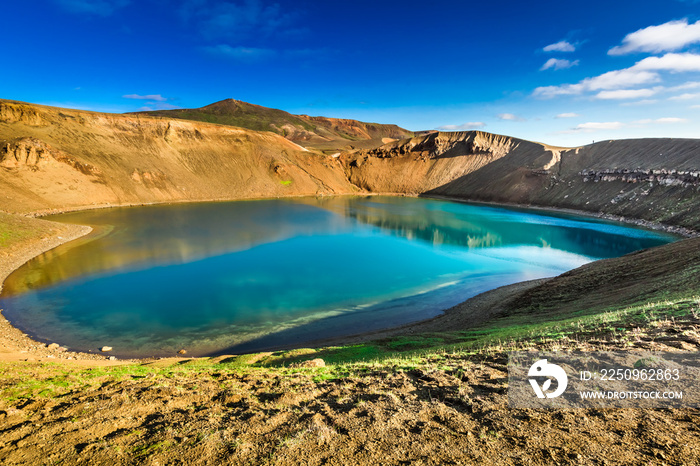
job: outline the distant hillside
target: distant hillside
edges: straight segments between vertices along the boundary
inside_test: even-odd
[[[331,152],[344,149],[377,147],[390,139],[401,139],[413,136],[413,133],[397,126],[362,122],[354,120],[319,117],[312,117],[305,115],[294,115],[281,110],[269,108],[232,99],[227,99],[201,108],[137,112],[132,114],[145,114],[153,116],[199,121],[240,127],[260,131],[271,131],[305,147]]]
[[[347,151],[340,155],[348,180],[366,191],[440,195],[483,201],[575,209],[628,217],[700,230],[700,139],[636,139],[601,142],[577,148],[560,148],[478,131],[435,133],[391,143],[374,149]]]
[[[274,133],[189,121],[64,109],[0,100],[0,209],[9,212],[31,212],[81,208],[94,206],[223,199],[232,199],[349,193],[358,191],[347,180],[337,158],[310,152]]]

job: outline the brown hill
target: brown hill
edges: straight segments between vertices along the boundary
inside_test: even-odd
[[[355,190],[348,182],[337,159],[308,151],[276,134],[205,123],[157,118],[140,115],[120,115],[61,109],[0,100],[0,193],[0,211],[23,212],[141,203],[347,193]]]
[[[700,230],[700,139],[638,139],[601,142],[578,148],[562,148],[476,131],[437,133],[387,144],[375,149],[345,152],[341,156],[349,181],[368,191],[440,195],[484,201],[568,208],[648,220]]]
[[[320,117],[313,117],[306,115],[294,115],[281,110],[269,108],[232,99],[228,99],[195,109],[182,109],[131,113],[135,115],[146,115],[206,122],[240,127],[261,131],[271,131],[303,146],[332,153],[344,149],[377,147],[391,139],[402,139],[413,135],[413,133],[397,126],[373,123],[367,123],[354,120]]]

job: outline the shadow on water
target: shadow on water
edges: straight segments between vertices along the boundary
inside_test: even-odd
[[[337,315],[316,320],[286,329],[276,331],[254,339],[203,355],[201,356],[217,356],[229,354],[240,354],[264,351],[273,351],[311,345],[323,340],[346,337],[398,327],[439,316],[446,310],[484,291],[524,280],[523,276],[519,274],[492,275],[472,276],[453,285],[419,294],[395,299],[363,308],[351,309]]]

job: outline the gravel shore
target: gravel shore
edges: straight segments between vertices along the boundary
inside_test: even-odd
[[[34,340],[20,330],[12,326],[2,314],[0,309],[0,362],[17,361],[52,361],[61,360],[86,361],[84,360],[111,362],[108,356],[101,354],[80,353],[68,351],[58,344],[46,344]],[[11,273],[33,258],[59,246],[89,234],[93,229],[88,226],[64,224],[53,222],[41,221],[52,225],[50,232],[31,239],[22,241],[0,251],[0,291],[2,291],[2,284]]]

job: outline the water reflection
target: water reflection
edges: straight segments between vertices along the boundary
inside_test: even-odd
[[[124,208],[75,213],[55,217],[61,221],[94,225],[95,235],[44,254],[9,277],[0,304],[10,322],[35,337],[63,343],[75,349],[92,349],[108,343],[122,356],[169,355],[184,347],[194,356],[230,349],[251,351],[335,335],[364,332],[428,318],[482,291],[518,281],[556,275],[597,258],[609,257],[671,241],[670,236],[607,222],[590,222],[580,218],[423,199],[383,197],[335,197]]]
[[[546,247],[562,250],[593,258],[617,257],[637,250],[657,246],[673,240],[673,236],[658,232],[636,229],[614,222],[583,218],[565,214],[541,212],[523,209],[494,207],[426,199],[388,197],[344,198],[338,197],[315,201],[316,205],[366,224],[372,225],[399,237],[427,242],[435,246],[448,245],[470,248],[502,247],[518,245]]]
[[[90,236],[60,247],[39,256],[8,278],[3,289],[3,296],[13,295],[86,275],[113,274],[153,267],[188,263],[232,252],[245,250],[260,244],[276,242],[297,236],[342,232],[348,223],[337,216],[311,205],[281,201],[249,201],[247,202],[211,203],[120,208],[89,211],[58,215],[48,218],[56,221],[93,226],[94,231]]]
[[[469,249],[514,246],[534,246],[558,249],[594,259],[616,257],[637,250],[664,244],[673,238],[668,235],[631,228],[610,222],[590,221],[567,215],[535,213],[531,211],[464,204],[425,199],[390,197],[327,197],[284,200],[212,203],[108,209],[57,215],[52,220],[93,226],[94,231],[90,236],[40,255],[7,279],[2,296],[13,295],[86,275],[113,274],[150,267],[182,264],[296,237],[350,232],[357,223],[375,227],[394,236],[428,243],[436,247],[455,246]]]

